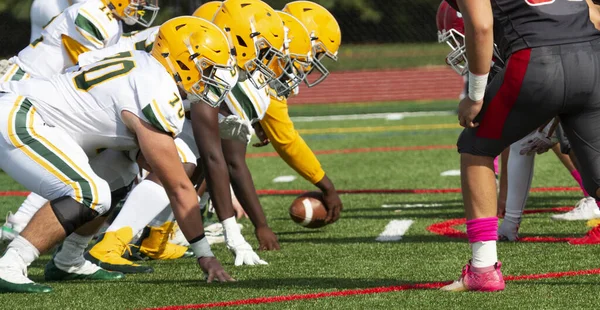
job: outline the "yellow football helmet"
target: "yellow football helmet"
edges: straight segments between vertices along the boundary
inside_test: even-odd
[[[149,27],[153,22],[156,17],[159,10],[158,4],[158,0],[102,0],[104,3],[111,11],[128,25],[133,25],[137,23],[145,27]]]
[[[203,4],[197,9],[196,10],[192,15],[198,17],[203,18],[207,20],[212,21],[216,13],[220,8],[223,2],[221,1],[211,1]]]
[[[278,78],[269,85],[276,91],[278,96],[288,96],[293,89],[297,87],[305,79],[306,73],[311,70],[311,64],[312,60],[311,53],[312,48],[311,41],[308,31],[298,19],[291,15],[281,11],[276,11],[284,23],[284,45],[283,47],[284,57],[277,60],[279,65],[275,70]]]
[[[337,62],[337,55],[341,41],[341,30],[334,16],[326,9],[320,5],[309,1],[294,1],[287,4],[282,10],[292,15],[300,20],[310,33],[312,44],[313,67],[305,79],[306,83],[310,88],[322,82],[329,74],[329,70],[320,62],[326,56]],[[309,81],[308,75],[314,72],[316,70],[321,74],[314,82]]]
[[[282,49],[284,38],[283,23],[281,19],[271,7],[262,1],[256,0],[225,0],[212,21],[218,26],[230,34],[235,49],[233,53],[241,70],[257,89],[261,89],[277,77],[273,70],[276,65],[276,59],[283,56]],[[258,76],[253,75],[257,72],[261,72]]]
[[[160,26],[151,54],[161,63],[174,78],[177,83],[186,93],[191,102],[202,100],[214,107],[218,106],[232,87],[222,79],[216,76],[218,70],[225,70],[229,73],[234,69],[232,64],[228,40],[223,31],[207,20],[191,16],[182,16],[171,19]]]

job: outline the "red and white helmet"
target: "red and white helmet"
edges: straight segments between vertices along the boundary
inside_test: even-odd
[[[467,74],[468,70],[466,54],[466,47],[464,41],[464,22],[461,13],[456,10],[445,0],[443,0],[438,8],[436,16],[436,21],[438,32],[438,43],[445,43],[453,50],[446,56],[446,63],[452,67],[458,74],[463,75]]]

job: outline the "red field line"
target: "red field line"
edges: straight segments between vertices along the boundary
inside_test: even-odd
[[[425,146],[407,146],[385,147],[361,148],[343,149],[325,150],[321,150],[313,151],[317,155],[344,154],[357,153],[380,152],[390,152],[413,151],[431,150],[444,149],[455,149],[457,145],[429,145]],[[265,152],[263,153],[251,153],[246,155],[246,158],[279,157],[278,153],[274,152]]]
[[[288,295],[265,297],[219,302],[173,306],[145,309],[148,310],[169,310],[192,309],[199,309],[236,306],[245,305],[251,305],[273,303],[303,300],[317,299],[331,297],[341,297],[362,295],[377,294],[401,291],[421,289],[436,289],[452,282],[450,280],[445,282],[438,282],[411,284],[363,289],[357,289],[327,292]],[[514,275],[510,275],[503,277],[507,281],[517,281],[547,279],[600,274],[600,268],[595,269],[558,272],[552,272],[540,274]]]
[[[452,219],[430,225],[426,228],[429,232],[451,238],[467,239],[467,234],[455,228],[456,226],[465,224],[466,220],[467,219],[462,218],[458,219]],[[568,242],[572,240],[579,239],[585,237],[572,237],[532,236],[527,237],[520,237],[518,242],[540,242],[544,243],[563,242]],[[542,209],[526,210],[525,214],[546,213],[566,212],[573,209],[573,207],[555,207],[557,208]]]

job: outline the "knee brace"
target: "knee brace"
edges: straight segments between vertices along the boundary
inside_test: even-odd
[[[95,211],[76,201],[71,197],[65,196],[51,201],[50,205],[59,222],[64,229],[67,236],[83,225],[97,217],[99,214]]]

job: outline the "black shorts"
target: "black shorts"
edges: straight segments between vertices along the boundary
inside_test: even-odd
[[[511,55],[504,70],[497,74],[488,86],[484,99],[484,106],[475,121],[480,123],[479,128],[466,128],[461,134],[457,143],[459,152],[483,156],[496,157],[506,148],[556,116],[560,116],[562,127],[581,165],[582,174],[587,173],[584,182],[588,191],[592,195],[600,184],[600,86],[600,39],[588,42],[544,47],[530,48],[518,51]]]

